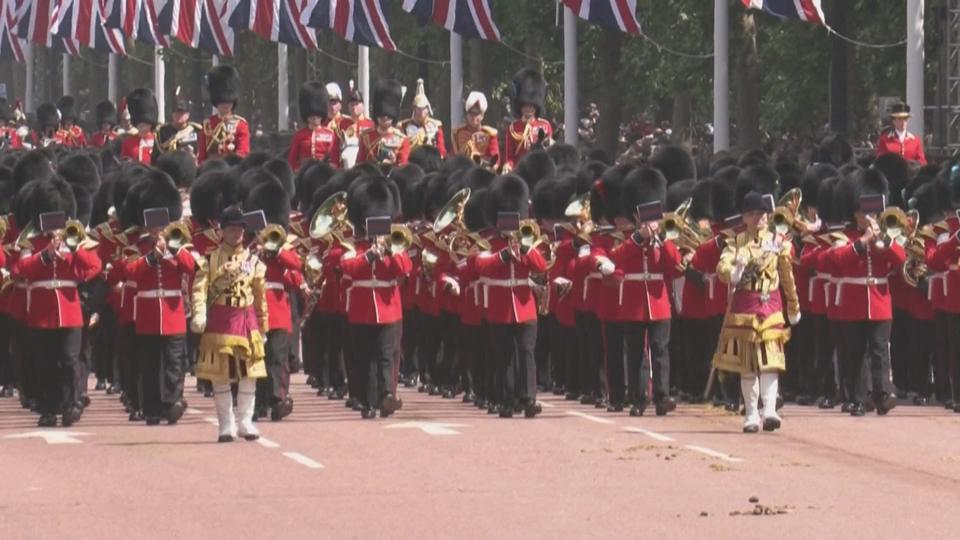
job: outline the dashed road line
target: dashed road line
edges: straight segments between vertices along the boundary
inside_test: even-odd
[[[611,420],[591,415],[577,411],[569,411],[569,410],[565,412],[568,415],[574,416],[588,420],[597,423],[610,425],[611,424],[615,424],[615,422]]]
[[[259,439],[257,439],[257,443],[266,448],[279,448],[280,446],[279,444],[271,440],[266,438],[261,435]]]
[[[217,418],[213,417],[205,417],[204,420],[209,423],[213,425],[219,425],[219,422]]]
[[[630,432],[640,433],[652,438],[658,441],[665,442],[672,442],[676,440],[665,435],[655,432],[639,427],[627,427],[623,430]]]
[[[296,452],[284,452],[283,455],[288,458],[300,464],[312,469],[322,469],[325,467],[318,462],[300,453]]]
[[[733,457],[727,454],[703,447],[694,445],[685,445],[684,447],[687,449],[702,453],[708,456],[731,462],[743,462],[744,460],[740,458]]]
[[[197,409],[188,407],[185,412],[188,414],[195,415],[202,414],[202,411],[201,411]]]

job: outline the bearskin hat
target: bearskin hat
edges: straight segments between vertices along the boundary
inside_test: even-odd
[[[215,107],[219,104],[224,103],[232,103],[235,107],[240,97],[240,76],[238,71],[234,66],[225,64],[216,66],[207,72],[206,77],[206,82],[211,104]]]
[[[908,209],[917,211],[919,215],[919,224],[920,226],[940,221],[943,217],[943,207],[942,202],[939,198],[939,191],[937,183],[943,183],[928,177],[925,181],[921,182],[917,185],[911,185],[909,190],[906,190],[905,196],[907,197],[906,206]]]
[[[889,184],[890,197],[889,198],[889,204],[903,208],[905,202],[902,198],[902,191],[907,185],[912,177],[909,166],[905,159],[897,153],[888,153],[876,158],[872,165],[872,168],[882,172]]]
[[[535,187],[537,183],[545,179],[555,176],[556,172],[556,165],[545,150],[533,150],[522,157],[513,173],[524,179],[527,183],[531,190]]]
[[[168,174],[174,181],[178,188],[185,189],[189,189],[197,175],[197,167],[192,154],[184,150],[178,150],[165,153],[158,157],[154,165],[159,169]]]
[[[735,195],[739,206],[745,195],[751,191],[754,191],[763,195],[768,194],[773,195],[776,200],[779,196],[778,183],[779,179],[775,170],[767,165],[753,165],[742,170],[738,176]]]
[[[13,181],[14,191],[18,191],[30,181],[48,179],[54,176],[54,166],[48,154],[40,149],[36,149],[23,153],[13,168]]]
[[[252,152],[242,159],[242,160],[238,165],[238,172],[242,174],[250,170],[262,167],[274,157],[268,152],[261,150]]]
[[[474,190],[488,188],[493,179],[495,178],[496,174],[488,169],[481,167],[474,167],[464,172],[461,178],[464,184]]]
[[[275,158],[267,162],[263,166],[264,170],[268,171],[276,177],[287,192],[288,197],[292,199],[295,195],[295,188],[293,171],[287,160],[283,159]]]
[[[116,106],[109,100],[98,102],[95,108],[95,119],[97,128],[100,128],[104,124],[108,124],[113,127],[116,124],[117,114]]]
[[[307,167],[303,167],[298,173],[296,180],[295,196],[297,201],[297,207],[302,212],[306,212],[312,204],[314,193],[328,182],[336,172],[330,164],[325,162],[316,162]]]
[[[651,166],[660,170],[669,184],[683,180],[692,179],[697,179],[697,174],[696,167],[692,157],[686,150],[679,146],[673,145],[669,145],[661,148],[651,157],[650,162]]]
[[[817,149],[814,153],[812,161],[819,163],[829,163],[839,168],[848,163],[852,163],[853,157],[853,148],[845,138],[840,135],[829,135],[823,139]]]
[[[190,204],[192,217],[202,224],[206,225],[217,220],[221,212],[227,207],[242,204],[240,183],[237,177],[229,170],[213,170],[202,174],[198,177],[191,187],[190,196]]]
[[[568,174],[560,177],[546,179],[535,186],[532,192],[532,204],[535,217],[540,220],[546,219],[557,220],[565,220],[565,211],[568,204],[576,196],[576,175]]]
[[[472,192],[470,197],[464,207],[464,224],[470,232],[479,232],[492,226],[492,223],[488,221],[486,209],[489,204],[490,193],[489,189],[484,188]]]
[[[93,159],[83,154],[74,154],[60,162],[58,168],[58,174],[69,183],[73,190],[76,202],[76,218],[87,225],[91,218],[93,203],[93,199],[101,184],[101,178],[100,171]]]
[[[632,217],[638,205],[660,201],[666,211],[667,206],[667,181],[662,172],[658,169],[651,167],[639,167],[630,172],[624,180],[622,194],[620,198],[620,217]]]
[[[742,169],[735,165],[725,167],[721,168],[714,173],[712,178],[728,187],[732,193],[735,192],[739,177]]]
[[[367,176],[358,180],[349,187],[347,201],[347,214],[350,221],[359,233],[365,233],[366,222],[368,218],[385,216],[394,217],[400,212],[400,202],[396,197],[396,186],[391,187],[392,182],[383,176]]]
[[[591,218],[596,222],[605,219],[612,221],[619,210],[619,198],[622,192],[622,186],[625,178],[636,166],[627,163],[608,168],[599,179],[592,185],[590,193],[590,200]]]
[[[230,165],[223,160],[218,158],[211,158],[206,160],[198,166],[197,177],[209,172],[217,170],[221,171],[230,169]]]
[[[422,179],[425,175],[424,170],[417,164],[409,164],[392,169],[390,173],[390,178],[397,186],[401,192],[405,192],[408,185],[415,183]]]
[[[842,222],[843,218],[838,216],[838,199],[836,195],[836,188],[840,181],[840,177],[836,176],[831,176],[821,181],[818,185],[816,199],[817,203],[817,213],[819,218],[824,225]]]
[[[691,203],[687,215],[694,220],[706,219],[711,221],[715,221],[714,206],[713,198],[715,189],[719,183],[712,179],[708,179],[700,182],[695,185],[691,194]]]
[[[263,210],[268,223],[281,225],[285,228],[289,226],[289,218],[291,209],[289,196],[283,185],[279,181],[275,182],[262,182],[252,188],[243,207],[247,211]]]
[[[578,192],[587,192],[594,181],[602,177],[603,173],[607,170],[608,165],[600,161],[593,160],[589,160],[580,167],[580,170],[586,178],[587,185],[578,187]]]
[[[401,190],[401,199],[405,221],[413,221],[423,219],[423,214],[424,210],[423,205],[424,181],[422,177],[414,180],[408,180],[402,187],[398,185]]]
[[[801,185],[802,201],[803,206],[818,208],[818,196],[820,184],[827,178],[838,176],[839,173],[835,167],[829,164],[823,163],[809,165],[804,173]]]
[[[801,187],[803,175],[803,171],[795,161],[787,159],[782,159],[775,164],[774,168],[778,175],[779,179],[779,193],[783,194],[792,189]]]
[[[562,143],[555,143],[545,150],[558,169],[563,168],[577,169],[580,165],[580,154],[578,149],[573,145]]]
[[[519,176],[511,174],[497,176],[492,182],[489,189],[489,198],[487,202],[487,222],[496,224],[498,213],[518,213],[521,219],[529,218],[529,205],[530,193],[528,185]]]
[[[690,179],[670,184],[667,189],[666,196],[664,203],[664,207],[665,211],[673,211],[686,201],[692,197],[697,181]]]
[[[512,106],[514,117],[520,117],[521,113],[522,105],[527,104],[534,106],[538,117],[542,116],[545,108],[546,90],[546,84],[542,74],[540,72],[530,68],[524,68],[516,73],[513,77],[512,82]]]
[[[76,202],[73,191],[68,183],[61,178],[56,176],[48,179],[37,181],[30,190],[27,202],[29,209],[29,219],[35,224],[39,224],[39,214],[51,212],[64,212],[68,218],[73,218],[76,213]]]
[[[859,198],[865,195],[888,195],[888,183],[882,172],[874,169],[862,169],[847,177],[843,178],[837,188],[838,207],[836,218],[844,220],[853,220],[855,212],[859,210]]]
[[[121,224],[124,228],[132,226],[138,222],[134,212],[130,214],[123,213],[127,195],[132,186],[141,181],[146,175],[148,170],[142,163],[127,161],[116,171],[111,176],[113,177],[112,186],[109,196],[109,204],[104,205],[107,211],[112,205]],[[97,196],[103,200],[107,198],[105,194],[99,192]],[[101,206],[101,202],[95,201],[95,206]]]
[[[43,103],[36,109],[36,113],[37,122],[41,131],[46,129],[57,128],[60,122],[60,114],[57,108],[53,104]]]
[[[756,165],[771,165],[771,158],[761,149],[755,148],[746,151],[742,153],[736,163],[737,166],[743,169]]]
[[[13,170],[7,167],[0,167],[0,215],[7,215],[11,210],[12,200],[15,194],[13,187]]]
[[[438,171],[442,167],[443,160],[438,149],[436,147],[428,145],[420,145],[410,152],[408,162],[417,165],[426,173]]]
[[[709,170],[710,176],[714,176],[722,169],[731,166],[737,166],[737,158],[732,155],[729,151],[722,151],[715,153],[711,159]]]
[[[142,123],[146,124],[155,125],[158,123],[158,106],[153,91],[146,88],[136,88],[127,95],[127,105],[130,116],[130,120],[132,125],[136,126]]]
[[[145,226],[143,214],[144,210],[155,208],[167,208],[172,221],[181,219],[182,213],[182,202],[179,190],[172,179],[165,173],[157,169],[149,169],[142,179],[131,187],[127,193],[123,207],[123,216],[120,221],[141,226]]]
[[[263,167],[248,170],[240,175],[239,180],[240,193],[239,194],[241,207],[244,201],[248,200],[249,195],[255,187],[261,184],[274,182],[281,183],[277,177]]]
[[[302,121],[307,122],[309,117],[314,116],[321,118],[321,120],[326,120],[328,116],[328,109],[330,99],[324,84],[318,81],[313,80],[305,82],[300,88],[298,96],[299,110]]]
[[[424,215],[428,220],[432,220],[437,212],[439,212],[448,201],[450,197],[448,195],[450,182],[448,177],[438,173],[430,173],[424,176],[423,207],[423,211]]]
[[[400,115],[401,104],[403,92],[401,82],[392,79],[377,81],[373,93],[372,116],[375,120],[383,116],[389,117],[396,122]]]
[[[63,121],[76,122],[77,118],[76,105],[75,97],[67,95],[68,96],[62,96],[57,102],[57,109],[59,110],[61,119]]]

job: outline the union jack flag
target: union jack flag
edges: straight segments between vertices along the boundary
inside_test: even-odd
[[[808,22],[814,24],[823,25],[825,20],[821,0],[742,0],[743,5],[747,8],[758,9],[782,19],[796,19]]]
[[[307,49],[314,50],[318,48],[316,30],[305,26],[301,21],[301,15],[307,5],[307,0],[231,0],[232,7],[228,25],[236,29],[248,29],[267,40]]]
[[[22,64],[25,60],[22,47],[22,40],[15,35],[16,23],[16,14],[13,0],[0,0],[0,58],[10,58]]]
[[[636,17],[636,0],[563,0],[563,3],[579,17],[597,25],[615,29],[628,33],[641,34],[640,24]]]
[[[54,36],[51,29],[53,22],[57,20],[62,2],[58,0],[19,0],[16,9],[16,35],[27,41],[47,47],[59,52],[74,55],[79,54],[79,43],[74,39],[67,39]]]
[[[51,21],[50,30],[53,35],[68,40],[73,40],[83,46],[96,50],[105,50],[115,54],[126,55],[125,43],[123,33],[118,29],[105,28],[104,23],[106,17],[104,0],[63,0],[56,18]]]
[[[107,19],[105,25],[109,28],[120,28],[124,34],[131,37],[137,41],[158,47],[169,47],[168,37],[160,31],[157,2],[153,0],[105,0]]]
[[[463,36],[494,41],[500,41],[500,33],[492,18],[489,0],[403,0],[403,9],[415,15],[422,20],[429,20],[438,25]]]
[[[234,30],[228,25],[229,7],[227,0],[168,0],[160,7],[158,16],[160,29],[163,34],[168,35],[193,48],[198,48],[220,56],[232,56],[234,48]],[[158,6],[164,0],[157,0]]]
[[[341,38],[359,45],[382,48],[393,52],[397,48],[390,34],[387,20],[384,14],[388,0],[307,0],[307,4],[301,15],[301,23],[309,27],[320,29],[333,29]]]

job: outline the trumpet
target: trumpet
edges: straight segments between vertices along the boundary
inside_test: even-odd
[[[525,247],[527,250],[536,248],[543,240],[539,225],[534,219],[526,219],[521,221],[517,234],[517,240],[521,247]]]
[[[176,251],[190,244],[193,239],[188,226],[184,221],[178,220],[170,223],[165,227],[161,233],[165,240],[168,249],[172,251]]]
[[[87,238],[86,228],[79,220],[68,220],[61,234],[64,243],[70,251],[75,251],[81,247],[86,242]]]
[[[388,238],[388,248],[391,255],[396,255],[409,249],[413,242],[413,235],[411,231],[407,226],[400,224],[392,224],[390,234]]]
[[[277,254],[286,243],[287,239],[287,233],[281,225],[277,224],[271,224],[258,233],[258,240],[264,251],[273,254]]]
[[[897,207],[889,207],[880,214],[878,220],[882,236],[876,243],[877,248],[883,248],[891,246],[895,242],[902,245],[907,241],[909,235],[910,219],[906,213],[901,209]]]

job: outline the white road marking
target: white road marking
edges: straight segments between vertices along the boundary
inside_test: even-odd
[[[93,434],[81,432],[44,430],[13,434],[4,436],[4,439],[18,439],[41,438],[48,444],[52,445],[59,444],[81,444],[83,441],[75,437],[89,436]]]
[[[567,415],[575,416],[581,418],[594,422],[602,424],[615,424],[615,422],[611,420],[587,414],[577,411],[566,411]]]
[[[205,421],[214,425],[218,425],[219,423],[218,419],[214,417],[205,417],[204,419]]]
[[[410,422],[406,422],[390,424],[383,427],[390,429],[419,429],[424,433],[431,435],[458,435],[460,432],[450,428],[463,427],[470,427],[463,424],[437,422],[415,421]]]
[[[257,438],[257,443],[266,448],[279,448],[280,446],[279,444],[273,441],[266,438],[262,436],[258,440]]]
[[[553,408],[556,406],[552,404],[545,402],[539,402],[540,405],[544,408]]]
[[[300,453],[296,452],[284,452],[283,455],[288,458],[311,469],[322,469],[325,467],[323,465],[304,455]]]
[[[640,433],[662,442],[671,442],[676,440],[665,435],[642,428],[638,427],[627,427],[623,430],[630,432]]]
[[[743,462],[744,460],[740,458],[733,457],[727,454],[703,447],[694,445],[685,445],[685,448],[691,450],[702,453],[706,455],[730,462]]]
[[[202,411],[199,410],[194,408],[190,408],[188,407],[185,412],[188,414],[195,415],[202,414]]]

